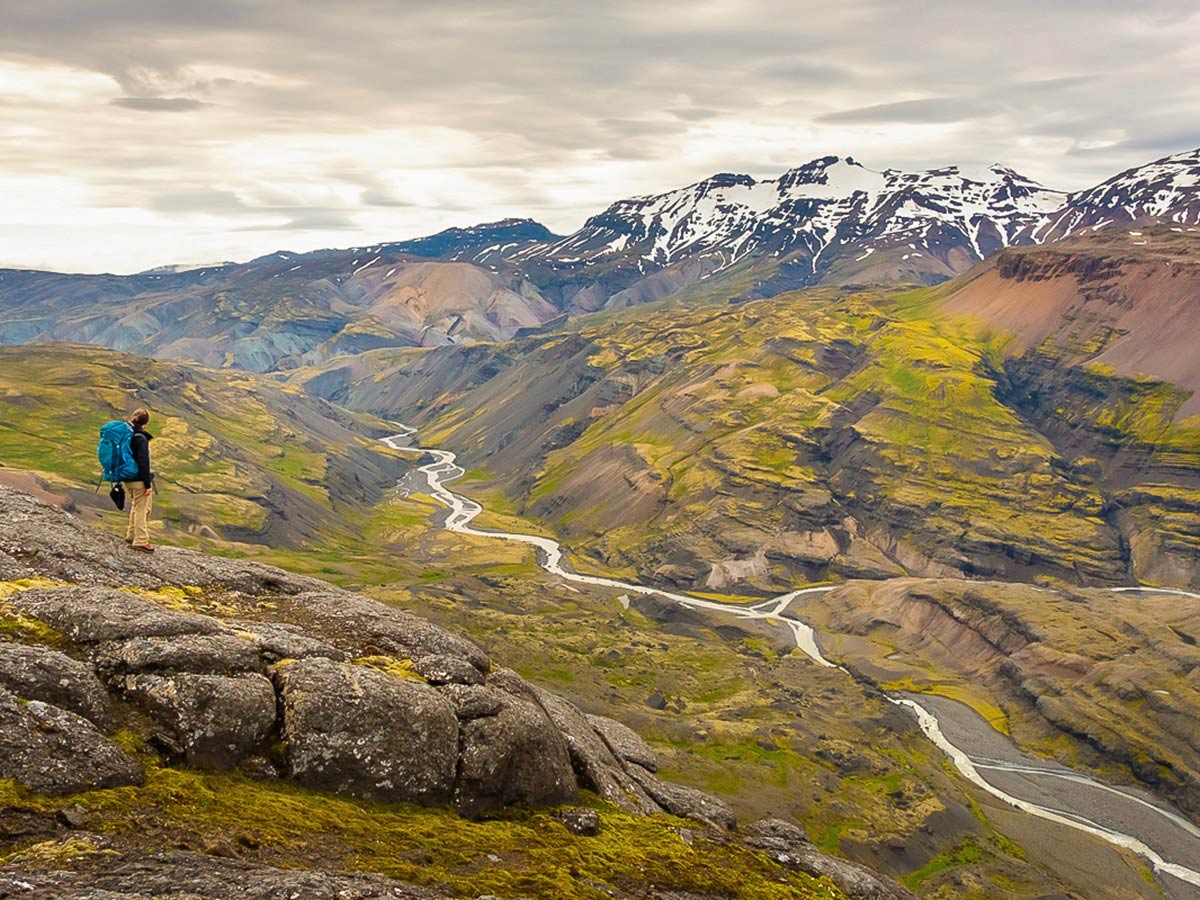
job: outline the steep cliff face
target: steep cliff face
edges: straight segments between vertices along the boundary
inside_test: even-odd
[[[1200,330],[1200,238],[1180,228],[1163,226],[1139,231],[1108,231],[1045,248],[1009,250],[940,304],[945,311],[970,315],[1012,336],[998,382],[999,396],[1047,437],[1063,457],[1106,495],[1105,518],[1119,533],[1134,576],[1148,583],[1194,585],[1200,582],[1200,356],[1195,353],[1194,336]]]
[[[476,645],[415,616],[315,580],[259,565],[226,561],[166,547],[148,558],[28,495],[0,487],[0,812],[0,853],[5,877],[66,897],[83,897],[97,884],[90,862],[107,861],[100,881],[133,897],[160,896],[149,886],[173,875],[193,880],[196,897],[223,897],[222,878],[261,880],[300,891],[344,889],[358,896],[443,896],[402,883],[314,871],[303,879],[268,868],[272,860],[312,869],[310,853],[340,862],[345,851],[355,854],[354,867],[413,873],[424,861],[486,836],[454,837],[447,806],[467,817],[504,818],[512,804],[553,809],[532,830],[520,824],[484,852],[561,852],[564,834],[584,843],[618,830],[653,855],[664,836],[678,844],[679,826],[644,819],[669,813],[693,819],[692,866],[659,865],[626,883],[625,862],[577,850],[576,877],[619,880],[637,896],[666,897],[675,889],[728,897],[726,866],[789,896],[907,897],[907,892],[861,867],[825,858],[793,826],[766,827],[760,852],[724,836],[737,824],[727,806],[712,796],[659,779],[657,756],[636,733],[615,720],[595,716],[499,667]],[[358,840],[377,842],[380,827],[424,831],[426,838],[396,838],[417,854],[418,867],[397,865]],[[439,887],[496,884],[495,878],[443,859],[417,879]],[[172,832],[175,849],[238,847],[216,855],[243,857],[242,865],[159,853]],[[539,861],[540,894],[562,876]],[[846,883],[846,894],[813,880],[824,873]],[[550,826],[559,829],[549,841],[536,832]],[[560,896],[576,896],[565,881]]]

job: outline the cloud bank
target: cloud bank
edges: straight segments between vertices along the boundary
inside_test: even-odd
[[[1098,0],[1022,0],[996,5],[906,0],[705,0],[607,3],[451,0],[439,4],[353,0],[332,4],[214,0],[202,6],[171,0],[44,0],[0,13],[0,189],[6,199],[0,265],[127,272],[165,263],[243,259],[278,248],[303,249],[398,239],[506,216],[531,216],[564,233],[619,197],[665,190],[726,170],[768,176],[828,153],[851,155],[874,168],[1004,163],[1053,187],[1074,190],[1157,156],[1200,145],[1200,12],[1190,0],[1149,0],[1137,5]]]

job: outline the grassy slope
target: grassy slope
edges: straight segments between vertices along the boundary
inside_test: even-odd
[[[349,414],[306,396],[294,388],[242,373],[216,373],[196,367],[155,361],[82,345],[36,345],[0,348],[0,474],[22,487],[42,487],[87,509],[109,509],[103,520],[111,528],[121,527],[121,518],[95,488],[100,469],[95,457],[97,427],[112,418],[123,418],[137,404],[152,409],[153,462],[156,473],[155,519],[162,521],[162,537],[183,544],[204,538],[297,545],[355,532],[345,516],[373,504],[404,466],[394,454],[369,436],[386,428],[374,417]],[[256,552],[251,544],[241,546],[241,552]]]
[[[251,777],[242,772],[210,773],[166,765],[153,749],[153,725],[132,706],[115,701],[116,742],[139,759],[146,773],[146,784],[61,797],[39,796],[10,781],[0,781],[0,867],[33,868],[74,863],[72,845],[55,840],[55,812],[73,806],[86,820],[87,830],[111,838],[104,854],[135,858],[171,847],[289,867],[369,871],[439,888],[455,896],[501,895],[592,900],[620,892],[643,893],[648,886],[720,896],[756,898],[843,898],[842,892],[829,883],[793,872],[689,822],[669,816],[635,817],[593,796],[584,800],[602,819],[599,837],[574,837],[546,810],[514,808],[493,811],[484,821],[465,821],[448,808],[425,808],[410,804],[369,802],[298,787],[274,778]],[[184,586],[138,591],[139,595],[176,609],[233,615],[262,614],[259,599]],[[43,579],[0,583],[0,639],[48,645],[76,657],[85,651],[51,629],[15,613],[4,601],[16,590],[54,584]]]

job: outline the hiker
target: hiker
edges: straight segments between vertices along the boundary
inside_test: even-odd
[[[130,502],[128,527],[125,540],[133,549],[152,553],[154,549],[150,542],[147,520],[151,509],[153,490],[153,473],[151,469],[149,445],[152,435],[144,429],[150,419],[150,412],[144,408],[137,408],[128,421],[133,430],[130,440],[130,449],[138,469],[136,478],[123,482]]]

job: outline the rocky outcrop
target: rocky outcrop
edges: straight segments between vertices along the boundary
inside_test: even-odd
[[[513,671],[495,667],[480,647],[427,621],[367,598],[269,567],[217,559],[171,548],[136,559],[120,541],[82,526],[65,512],[10,490],[0,488],[0,580],[7,582],[0,613],[42,623],[63,645],[59,648],[0,642],[0,690],[7,688],[3,708],[4,776],[40,791],[62,792],[138,781],[140,766],[103,736],[117,720],[138,724],[151,747],[168,759],[203,769],[229,769],[264,757],[296,783],[364,798],[453,806],[468,817],[514,803],[542,806],[573,802],[583,787],[638,813],[670,812],[732,829],[733,815],[716,799],[659,781],[655,753],[632,730],[612,720],[587,716],[566,700],[536,689]],[[34,577],[59,583],[51,588],[15,581]],[[75,557],[48,548],[74,547]]]
[[[239,769],[257,779],[284,777],[302,785],[361,798],[452,807],[464,816],[479,817],[511,804],[560,807],[547,818],[579,840],[604,840],[604,813],[575,806],[580,790],[589,790],[633,813],[689,816],[705,830],[676,829],[686,842],[738,848],[733,812],[719,799],[660,779],[655,753],[638,734],[615,720],[587,714],[566,699],[535,687],[461,636],[374,600],[275,569],[165,548],[149,559],[131,554],[118,539],[85,528],[59,509],[0,488],[0,780],[10,779],[39,796],[143,783],[143,765],[156,770],[146,790],[162,789],[161,762],[203,769]],[[322,897],[434,900],[440,893],[375,876],[275,869],[261,863],[178,852],[146,854],[142,846],[80,831],[96,811],[84,800],[62,809],[41,805],[0,807],[0,841],[20,839],[25,849],[1,857],[0,896],[113,898]],[[217,846],[218,857],[259,847],[251,827],[235,847]],[[628,896],[678,898],[681,892],[642,886]]]
[[[66,794],[92,789],[141,783],[142,774],[139,765],[96,729],[92,723],[76,714],[37,700],[28,701],[0,688],[0,779],[12,779],[37,792],[48,794]]]
[[[853,900],[914,900],[914,895],[891,880],[883,878],[866,867],[845,860],[832,858],[819,852],[800,828],[793,824],[779,819],[764,819],[747,827],[744,839],[747,846],[765,851],[774,859],[786,866],[818,877],[823,876],[831,878]]]
[[[273,674],[280,693],[287,770],[291,777],[302,784],[359,796],[433,804],[448,801],[454,787],[458,742],[458,727],[452,703],[431,686],[361,666],[321,659],[278,664]]]

